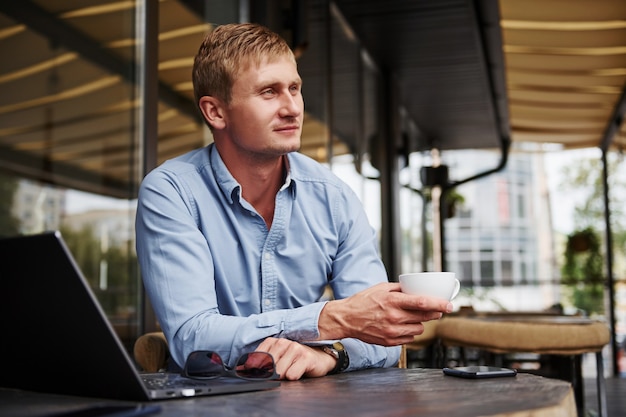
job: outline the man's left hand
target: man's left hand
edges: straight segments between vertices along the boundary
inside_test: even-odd
[[[318,377],[327,375],[336,365],[336,359],[324,352],[319,348],[307,346],[287,339],[268,337],[257,347],[256,351],[261,351],[270,353],[274,358],[276,365],[276,371],[280,375],[280,379],[291,380],[297,380],[303,377]]]

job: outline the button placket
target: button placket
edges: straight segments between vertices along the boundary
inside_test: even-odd
[[[261,268],[262,290],[261,298],[262,302],[262,311],[272,311],[278,309],[277,302],[278,281],[275,252],[277,245],[284,233],[285,227],[285,213],[289,210],[284,206],[287,204],[286,193],[282,191],[276,196],[275,214],[272,226],[267,234],[261,255]]]

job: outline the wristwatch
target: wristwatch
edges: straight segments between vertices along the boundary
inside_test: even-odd
[[[335,368],[328,372],[328,375],[339,373],[344,371],[348,368],[349,364],[349,358],[346,350],[341,342],[337,342],[327,345],[322,345],[322,350],[327,353],[334,357],[337,361]]]

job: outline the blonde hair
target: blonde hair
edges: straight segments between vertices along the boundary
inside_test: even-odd
[[[295,62],[295,57],[285,40],[277,34],[265,27],[258,24],[245,23],[243,24],[228,24],[217,27],[205,37],[194,60],[192,78],[196,103],[204,96],[212,96],[222,100],[228,104],[231,99],[231,89],[238,71],[248,68],[252,64],[259,65],[266,60],[270,61],[282,57],[289,57]]]

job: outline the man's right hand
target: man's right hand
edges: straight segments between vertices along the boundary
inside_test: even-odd
[[[415,336],[424,332],[423,322],[441,318],[443,313],[452,312],[453,306],[448,300],[432,297],[406,294],[401,292],[399,283],[381,283],[347,298],[328,302],[320,314],[318,326],[320,333],[320,340],[351,338],[359,339],[367,343],[389,346],[400,345],[412,342]]]

